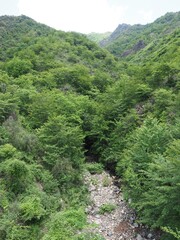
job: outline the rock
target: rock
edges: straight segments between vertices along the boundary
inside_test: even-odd
[[[101,219],[94,219],[94,222],[97,224],[101,224]]]
[[[136,228],[138,228],[140,226],[136,223],[135,223],[132,225]]]
[[[115,179],[105,172],[98,174],[85,176],[85,180],[88,186],[91,199],[91,205],[86,208],[87,217],[88,221],[92,227],[88,230],[90,233],[99,234],[105,238],[103,239],[114,240],[126,240],[124,239],[133,240],[155,240],[153,234],[151,234],[150,229],[148,232],[148,228],[141,224],[136,223],[136,216],[135,212],[128,207],[124,199],[123,200],[123,195],[120,188],[120,183],[116,184]],[[113,212],[106,212],[103,214],[99,214],[100,207],[104,204],[113,204],[117,206]],[[103,183],[104,179],[108,179],[109,183],[108,186],[104,186]],[[119,230],[116,226],[120,224],[124,223]],[[138,235],[135,237],[134,235],[136,231],[138,227]],[[132,199],[129,199],[129,203],[131,203]],[[92,224],[96,224],[94,228]]]
[[[97,188],[93,185],[94,186],[90,186],[89,189],[90,192],[93,191],[97,190],[95,189]]]
[[[112,232],[108,232],[107,235],[107,236],[111,237],[113,235]]]
[[[150,232],[147,236],[148,239],[151,239],[153,236]]]
[[[106,231],[106,228],[101,228],[102,233],[103,232]]]
[[[133,216],[131,216],[129,220],[130,224],[133,224],[135,220],[135,217]]]
[[[146,236],[146,231],[142,230],[144,231],[141,231],[141,236],[144,237]]]
[[[136,238],[136,240],[143,240],[142,236],[139,234],[138,234]]]

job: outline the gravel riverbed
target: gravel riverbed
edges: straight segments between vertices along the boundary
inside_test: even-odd
[[[126,205],[128,204],[124,201],[122,192],[120,187],[115,184],[115,177],[109,175],[109,173],[104,171],[100,174],[90,174],[88,171],[85,175],[85,182],[88,186],[90,194],[90,205],[86,208],[86,212],[88,216],[88,222],[93,226],[88,230],[91,232],[96,233],[104,237],[104,239],[109,240],[158,240],[159,238],[155,236],[153,232],[149,230],[144,226],[136,222],[135,212]],[[114,210],[110,212],[104,211],[102,214],[102,206],[113,206]]]

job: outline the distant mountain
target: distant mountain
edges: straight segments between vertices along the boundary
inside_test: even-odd
[[[11,16],[0,16],[0,61],[5,62],[14,57],[18,57],[22,59],[29,59],[33,64],[34,70],[45,70],[63,63],[66,65],[73,64],[82,64],[92,69],[97,68],[103,68],[103,73],[106,66],[106,68],[111,65],[105,66],[105,61],[110,61],[114,62],[114,57],[106,50],[99,47],[92,41],[87,38],[86,35],[74,32],[68,32],[58,31],[43,24],[38,23],[32,19],[26,16],[22,15],[17,17]],[[38,67],[39,64],[42,67]]]
[[[105,46],[117,39],[120,35],[124,34],[131,26],[131,25],[123,23],[124,24],[120,24],[115,30],[115,31],[110,34],[107,38],[103,39],[100,43],[101,46]]]
[[[93,41],[97,43],[101,42],[102,40],[108,38],[111,34],[111,32],[99,33],[91,32],[93,33],[87,34],[87,36],[88,38]]]
[[[1,61],[3,59],[7,49],[11,47],[12,48],[21,43],[23,39],[24,46],[29,44],[29,40],[35,39],[37,37],[47,36],[49,33],[53,33],[54,31],[53,29],[43,24],[38,23],[32,19],[26,16],[22,15],[18,17],[14,16],[0,16],[0,57]]]
[[[171,51],[171,58],[177,54],[179,44],[180,20],[180,12],[175,13],[168,13],[154,21],[153,23],[145,25],[139,25],[141,24],[131,26],[126,24],[119,25],[115,31],[106,39],[100,42],[100,45],[108,50],[117,57],[126,60],[133,60],[138,61],[143,59],[144,61],[147,57],[148,62],[150,58],[157,59],[159,54],[163,55],[168,57],[168,51]],[[152,56],[149,55],[152,54]]]

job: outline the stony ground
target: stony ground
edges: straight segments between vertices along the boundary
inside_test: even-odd
[[[91,203],[87,208],[86,211],[88,215],[88,221],[93,227],[88,231],[102,235],[106,240],[147,240],[145,239],[153,240],[157,240],[153,233],[143,226],[138,224],[136,221],[135,214],[131,209],[129,209],[125,201],[124,201],[122,193],[120,188],[114,184],[115,177],[111,176],[106,172],[99,174],[95,174],[93,175],[88,172],[85,176],[85,180],[88,185],[89,191],[90,191]],[[103,204],[114,206],[115,209],[109,213],[108,212],[100,213],[102,208]]]

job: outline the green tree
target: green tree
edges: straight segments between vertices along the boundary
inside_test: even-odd
[[[26,187],[27,187],[31,180],[31,173],[30,173],[28,165],[25,162],[18,159],[9,159],[7,160],[1,164],[0,169],[1,175],[2,173],[5,181],[5,183],[6,185],[9,190],[16,194],[18,194],[25,191]]]
[[[169,144],[167,149],[164,155],[156,155],[145,172],[146,176],[148,179],[145,184],[147,185],[147,191],[143,193],[138,203],[138,208],[141,212],[143,222],[147,223],[155,227],[160,227],[164,229],[170,234],[172,234],[172,238],[169,239],[174,239],[173,235],[175,236],[176,229],[180,229],[180,225],[178,220],[180,213],[179,203],[180,193],[180,176],[179,178],[180,160],[179,158],[180,154],[180,140],[174,140]],[[168,227],[173,231],[167,231]]]
[[[15,77],[15,78],[27,73],[30,72],[30,71],[32,67],[32,63],[28,60],[26,60],[18,58],[13,58],[13,59],[8,62],[7,61],[6,68],[9,75]]]
[[[40,141],[43,145],[44,156],[43,159],[53,172],[54,176],[59,180],[59,183],[69,182],[70,184],[73,178],[75,182],[79,177],[79,171],[82,167],[83,159],[83,146],[84,136],[81,129],[77,126],[73,126],[73,123],[68,123],[67,119],[63,116],[59,116],[52,118],[46,123],[38,130],[38,134]]]

